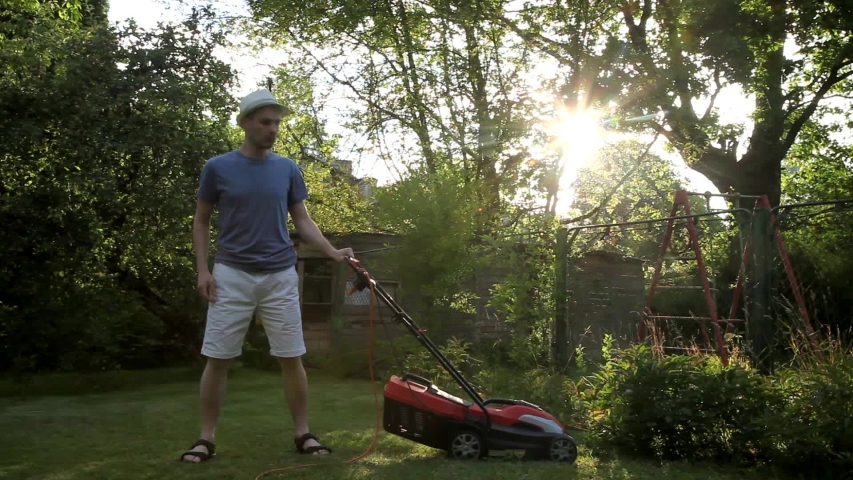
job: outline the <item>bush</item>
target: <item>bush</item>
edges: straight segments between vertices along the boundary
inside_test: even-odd
[[[539,406],[555,416],[565,425],[569,428],[577,428],[585,424],[588,413],[586,406],[578,392],[576,383],[573,379],[545,368],[537,368],[522,372],[515,369],[495,367],[488,367],[479,372],[475,378],[483,394],[488,398],[514,398],[528,401]]]
[[[87,373],[111,370],[144,369],[175,363],[166,360],[192,358],[186,348],[162,320],[143,308],[137,296],[130,292],[122,290],[109,281],[102,284],[91,284],[81,288],[69,288],[61,285],[53,287],[41,297],[43,301],[23,307],[0,309],[0,371],[9,372],[16,378],[23,380],[36,373],[49,371]]]
[[[776,373],[769,388],[776,400],[773,409],[767,411],[764,417],[759,420],[761,424],[766,426],[766,443],[769,456],[774,463],[787,465],[792,467],[805,466],[812,468],[822,466],[844,472],[853,472],[853,358],[849,354],[830,357],[829,362],[809,366],[805,368],[789,368]]]
[[[594,435],[599,441],[624,447],[638,454],[665,459],[728,460],[754,456],[764,435],[753,419],[763,414],[772,400],[760,375],[740,365],[725,367],[714,357],[675,356],[658,359],[648,347],[640,346],[620,352],[614,360],[607,362],[600,371],[587,378],[590,387],[585,394],[592,409],[600,414],[600,418],[594,425]]]
[[[580,392],[590,412],[590,439],[598,446],[615,446],[638,454],[662,459],[711,460],[754,464],[769,462],[792,470],[824,468],[830,471],[850,471],[853,464],[853,361],[849,355],[834,356],[827,364],[790,367],[770,376],[762,376],[745,364],[735,362],[724,368],[717,357],[693,356],[675,356],[660,358],[648,347],[638,346],[618,352],[616,358],[604,364],[600,370],[583,379],[587,387]]]

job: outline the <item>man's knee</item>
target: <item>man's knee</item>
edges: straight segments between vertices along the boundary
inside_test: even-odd
[[[276,357],[281,368],[283,372],[288,373],[292,372],[297,371],[303,368],[301,356],[295,356],[293,357]]]
[[[206,368],[213,373],[224,374],[228,371],[230,367],[233,362],[233,358],[222,359],[220,358],[207,357],[207,361]]]

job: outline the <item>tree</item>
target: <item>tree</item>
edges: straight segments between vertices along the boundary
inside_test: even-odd
[[[526,161],[531,157],[525,142],[529,137],[529,125],[537,120],[532,99],[517,83],[518,76],[529,69],[527,49],[509,41],[504,28],[488,21],[491,2],[377,0],[371,3],[316,1],[262,0],[249,2],[254,35],[314,60],[316,68],[341,87],[358,104],[348,127],[369,137],[375,153],[389,162],[433,173],[448,167],[460,174],[466,183],[485,182],[490,188],[479,191],[480,214],[495,222],[524,187],[542,188],[543,172],[553,167],[554,163]]]
[[[198,172],[206,159],[233,147],[228,123],[236,100],[227,91],[234,81],[233,71],[213,55],[216,48],[225,44],[223,35],[205,24],[200,13],[180,24],[149,33],[132,24],[120,30],[104,27],[82,29],[60,25],[34,29],[28,36],[7,40],[0,56],[0,130],[6,134],[0,150],[5,167],[0,174],[0,220],[3,224],[0,281],[2,351],[0,368],[23,370],[65,368],[83,369],[152,364],[186,354],[187,345],[194,349],[202,310],[195,294],[191,228]]]
[[[464,287],[474,275],[478,262],[472,240],[478,228],[477,204],[476,199],[479,194],[474,186],[461,181],[460,174],[448,166],[433,172],[423,169],[409,172],[403,180],[379,189],[377,196],[377,211],[383,230],[400,235],[400,242],[388,256],[393,263],[403,289],[414,299],[413,305],[424,313],[427,328],[439,330],[448,308],[463,305],[465,301]]]
[[[626,1],[609,0],[604,2],[585,1],[567,6],[559,2],[529,2],[516,14],[499,12],[498,17],[516,31],[523,40],[581,78],[587,103],[580,107],[616,105],[615,112],[624,117],[663,112],[662,118],[650,125],[665,137],[690,167],[706,176],[720,191],[754,195],[767,194],[773,206],[779,203],[781,192],[781,165],[803,128],[826,100],[850,89],[853,60],[851,6],[838,0],[773,0],[767,3],[744,0],[699,1],[646,0]],[[736,86],[754,97],[753,129],[742,154],[737,141],[745,125],[724,125],[718,119],[714,102],[722,88]],[[607,36],[594,38],[602,53],[576,58],[565,53],[575,51],[576,15],[598,9],[602,16],[585,16],[587,26]],[[709,102],[703,112],[697,109],[699,99]],[[619,15],[607,15],[606,5],[614,12]],[[786,43],[796,48],[786,50]]]
[[[32,34],[34,30],[53,25],[60,25],[73,28],[87,28],[99,25],[105,25],[107,18],[108,2],[104,0],[78,0],[74,1],[44,0],[6,0],[0,7],[0,41],[27,37]]]

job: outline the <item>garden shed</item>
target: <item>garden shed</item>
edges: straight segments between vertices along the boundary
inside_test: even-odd
[[[600,358],[602,341],[606,334],[612,334],[615,346],[625,346],[637,336],[637,330],[645,300],[645,286],[643,265],[644,259],[627,256],[620,253],[597,250],[588,252],[570,266],[568,274],[569,299],[568,306],[568,327],[570,347],[573,348],[580,344],[584,347],[584,354],[592,358]]]
[[[303,323],[303,330],[307,348],[313,352],[328,352],[341,345],[358,347],[367,345],[370,321],[370,290],[347,294],[355,280],[355,274],[349,265],[336,262],[327,257],[314,246],[302,240],[298,232],[291,232],[297,253],[297,267]],[[352,248],[357,259],[386,291],[421,327],[425,327],[424,319],[413,306],[416,293],[411,291],[401,292],[399,274],[395,266],[393,247],[399,243],[400,237],[391,234],[375,233],[323,233],[334,246]],[[472,284],[478,297],[476,314],[454,311],[442,319],[442,333],[474,341],[495,336],[500,327],[486,307],[489,286],[496,282],[495,273],[490,270],[486,276],[477,275]],[[376,338],[384,338],[386,333],[395,336],[408,333],[404,326],[394,323],[391,309],[377,297],[375,307]]]
[[[335,340],[362,342],[362,336],[366,335],[369,324],[370,291],[366,290],[347,295],[355,279],[355,275],[350,266],[344,263],[338,263],[327,257],[314,246],[303,241],[297,232],[291,232],[297,254],[297,269],[305,340],[308,351],[327,352],[333,348]],[[397,295],[399,280],[388,258],[388,248],[393,246],[399,240],[395,235],[376,233],[359,233],[345,234],[323,233],[334,246],[352,248],[360,262],[394,299],[402,304],[402,300]],[[391,318],[391,310],[377,298],[376,309],[382,308],[382,314],[387,321]]]

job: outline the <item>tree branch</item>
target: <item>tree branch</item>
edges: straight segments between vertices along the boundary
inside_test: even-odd
[[[690,168],[703,175],[717,187],[722,192],[731,187],[737,165],[736,152],[732,151],[727,151],[723,149],[708,145]]]
[[[561,50],[568,50],[567,46],[561,43],[537,33],[533,33],[522,29],[512,21],[502,16],[498,16],[496,20],[503,25],[508,28],[524,40],[535,46],[561,63],[575,68],[577,63],[574,59],[562,55]]]
[[[839,75],[839,70],[845,66],[850,64],[850,61],[844,61],[836,64],[831,71],[830,74],[823,83],[812,99],[792,124],[787,133],[783,145],[783,154],[789,150],[795,141],[800,131],[815,111],[823,98],[835,85],[852,76],[853,76],[853,70],[844,73]]]
[[[722,86],[720,80],[719,68],[715,68],[714,72],[715,90],[711,96],[709,104],[700,121],[704,123],[708,118],[712,111],[716,100],[718,96],[722,89]]]

